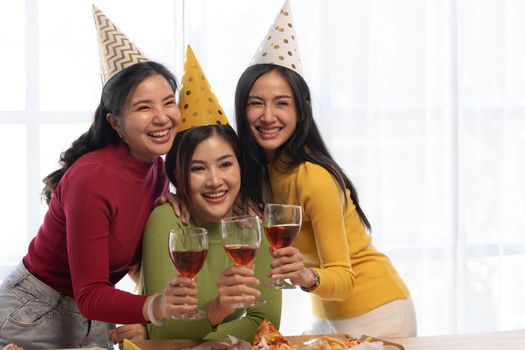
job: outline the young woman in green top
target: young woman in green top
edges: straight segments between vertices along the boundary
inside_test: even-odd
[[[281,312],[281,291],[262,287],[270,282],[267,273],[272,259],[266,238],[262,236],[261,245],[253,267],[234,266],[221,244],[220,219],[233,215],[232,207],[238,195],[243,203],[246,197],[242,193],[240,151],[235,131],[228,125],[208,125],[188,129],[178,133],[171,150],[166,156],[166,174],[186,203],[192,219],[188,226],[197,226],[206,228],[208,232],[208,257],[194,282],[178,273],[169,257],[168,246],[168,236],[171,229],[185,225],[174,212],[171,204],[167,203],[155,208],[149,218],[144,235],[140,283],[143,294],[162,293],[169,280],[179,290],[173,293],[180,296],[180,305],[187,304],[187,313],[197,308],[207,313],[207,320],[172,320],[166,315],[148,325],[130,325],[119,327],[113,337],[117,343],[124,338],[135,340],[144,339],[220,339],[231,335],[248,341],[252,340],[259,325],[266,318],[274,324],[279,327]],[[238,309],[230,307],[231,303],[252,302],[259,297],[267,301],[265,305]]]
[[[208,234],[208,256],[195,281],[179,275],[170,259],[168,251],[168,238],[170,230],[185,225],[174,212],[171,204],[167,203],[156,207],[150,215],[144,234],[140,283],[142,293],[150,294],[162,293],[168,281],[176,288],[175,294],[180,307],[186,312],[199,309],[208,315],[205,320],[168,320],[168,315],[163,314],[146,326],[148,335],[142,325],[120,326],[113,334],[114,342],[120,342],[123,338],[134,339],[148,338],[155,339],[174,339],[178,338],[205,339],[227,338],[228,334],[248,341],[252,340],[261,322],[266,319],[279,327],[281,312],[281,291],[261,287],[270,283],[267,273],[272,259],[266,237],[262,237],[260,247],[254,263],[251,267],[233,265],[223,247],[220,230],[220,220],[233,215],[232,208],[235,202],[246,211],[248,200],[252,198],[241,183],[241,174],[244,174],[240,149],[236,133],[230,125],[190,47],[188,47],[179,105],[181,106],[181,125],[172,147],[165,159],[166,173],[181,200],[185,203],[191,217],[190,226],[206,227]],[[231,304],[252,303],[260,296],[267,303],[259,307],[233,308]]]
[[[192,220],[190,225],[207,228],[209,244],[208,256],[194,283],[179,276],[182,285],[180,295],[192,294],[196,297],[184,298],[183,302],[197,306],[208,315],[208,319],[197,321],[187,321],[169,320],[162,326],[149,325],[149,337],[153,339],[168,338],[216,339],[232,335],[250,342],[263,319],[268,319],[277,326],[280,322],[281,306],[281,292],[265,288],[255,288],[270,283],[267,274],[271,259],[266,238],[262,238],[261,245],[253,268],[232,265],[222,246],[219,219],[233,215],[231,209],[241,189],[241,174],[240,153],[235,132],[229,125],[214,125],[193,128],[180,132],[175,139],[173,149],[166,155],[166,171],[171,182],[188,205]],[[153,210],[146,227],[143,246],[142,281],[144,294],[151,294],[162,291],[167,281],[178,274],[169,257],[167,246],[169,229],[183,225],[181,221],[174,213],[170,204],[165,204]],[[230,308],[229,304],[243,302],[252,302],[261,295],[268,303],[258,307],[239,309]]]

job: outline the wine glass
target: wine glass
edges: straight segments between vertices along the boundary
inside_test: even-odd
[[[300,230],[302,221],[302,215],[301,206],[297,205],[277,204],[269,203],[265,205],[263,216],[264,228],[267,238],[272,249],[277,249],[290,246],[293,242]],[[295,289],[294,285],[280,279],[275,279],[268,287],[279,289]]]
[[[199,227],[182,227],[170,231],[169,236],[169,251],[170,257],[176,269],[182,276],[194,279],[202,267],[206,259],[208,252],[208,243],[207,230]],[[196,311],[185,313],[178,313],[171,316],[172,319],[181,320],[199,320],[207,317],[206,313],[197,309]]]
[[[258,216],[237,216],[221,219],[221,231],[223,246],[228,256],[233,260],[235,264],[243,266],[250,266],[255,259],[261,243],[261,226]],[[232,304],[231,307],[238,308],[252,307],[264,304],[266,301],[258,298],[254,303],[240,303]]]

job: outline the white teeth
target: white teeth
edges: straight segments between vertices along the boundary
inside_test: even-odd
[[[276,133],[281,129],[279,128],[265,129],[259,128],[258,131],[264,134],[272,134]]]
[[[217,198],[221,197],[225,195],[226,191],[222,191],[217,193],[212,193],[202,194],[206,197],[213,198]]]
[[[151,132],[148,134],[154,137],[159,137],[166,136],[168,134],[169,130],[168,129],[161,131]]]

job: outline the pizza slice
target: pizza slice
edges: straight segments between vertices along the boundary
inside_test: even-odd
[[[252,342],[252,348],[255,350],[262,350],[266,349],[273,350],[287,350],[291,349],[291,344],[278,330],[270,321],[265,319],[260,325]]]
[[[318,338],[326,342],[327,346],[324,350],[329,350],[327,349],[333,350],[349,348],[360,344],[360,341],[347,335],[346,334],[344,338],[341,338],[329,335],[320,335]]]
[[[9,344],[4,347],[3,346],[3,350],[23,350],[23,348],[15,344],[11,343]]]

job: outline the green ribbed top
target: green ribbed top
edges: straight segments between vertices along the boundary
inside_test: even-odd
[[[255,274],[261,283],[258,287],[261,292],[261,297],[268,302],[264,305],[254,308],[238,309],[223,320],[213,332],[207,319],[193,321],[168,320],[163,326],[159,327],[148,324],[149,339],[219,339],[231,335],[248,341],[252,340],[261,322],[265,319],[270,320],[277,328],[280,324],[281,310],[281,291],[264,287],[270,282],[266,275],[270,269],[271,257],[269,253],[267,239],[263,233],[259,251],[255,263]],[[169,231],[178,226],[183,226],[180,220],[174,213],[169,203],[155,208],[149,218],[145,231],[143,243],[143,253],[141,275],[141,290],[148,295],[163,291],[166,285],[177,273],[169,257],[168,244]],[[226,253],[222,245],[219,224],[207,224],[203,226],[208,230],[209,246],[208,257],[197,278],[199,308],[205,312],[210,301],[217,296],[216,282],[222,271],[233,263]]]

